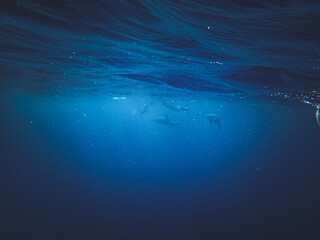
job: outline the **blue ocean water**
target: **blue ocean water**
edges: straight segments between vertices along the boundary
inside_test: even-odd
[[[200,0],[172,1],[134,0],[53,1],[33,0],[13,1],[3,0],[0,9],[0,133],[0,239],[212,239],[319,239],[320,199],[320,157],[320,60],[320,4],[316,1],[212,1]]]

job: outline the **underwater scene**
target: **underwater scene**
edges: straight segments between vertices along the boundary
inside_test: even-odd
[[[0,7],[0,240],[7,240],[102,240],[143,239],[154,240],[205,240],[244,239],[249,240],[320,239],[320,5],[320,1],[230,0],[86,0],[49,1],[41,0],[2,0]]]

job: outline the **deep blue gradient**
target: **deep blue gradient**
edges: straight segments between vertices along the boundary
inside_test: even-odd
[[[320,190],[320,131],[315,114],[320,101],[320,4],[315,1],[237,1],[168,1],[138,0],[50,1],[40,0],[8,1],[1,1],[0,16],[0,154],[0,239],[46,239],[50,240],[133,239],[193,240],[204,239],[320,239]],[[208,118],[214,114],[222,124],[210,124]]]

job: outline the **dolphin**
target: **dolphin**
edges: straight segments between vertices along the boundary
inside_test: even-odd
[[[162,104],[169,109],[174,110],[172,111],[183,112],[187,111],[190,109],[181,106],[174,103],[174,101],[168,101],[162,100]]]
[[[149,100],[143,105],[141,112],[141,114],[142,114],[146,113],[150,111],[150,108],[153,103],[153,101]]]
[[[221,127],[221,122],[220,120],[216,115],[212,114],[208,114],[205,116],[209,121],[211,126],[214,122],[219,128],[220,130],[222,126]]]
[[[171,122],[168,118],[167,116],[163,117],[158,117],[152,120],[152,122],[158,123],[161,124],[173,126],[177,125],[177,123],[175,122]]]
[[[316,118],[319,128],[320,126],[320,103],[317,107],[316,114]]]

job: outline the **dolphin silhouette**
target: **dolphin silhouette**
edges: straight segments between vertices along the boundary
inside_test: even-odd
[[[141,114],[142,114],[146,113],[150,111],[150,108],[153,103],[154,102],[150,100],[146,100],[148,101],[143,105],[141,112]]]
[[[221,123],[220,119],[215,115],[213,114],[208,114],[205,116],[209,121],[211,126],[214,122],[219,128],[220,130],[222,126]]]
[[[189,109],[176,104],[175,103],[174,101],[170,101],[162,100],[162,104],[169,109],[174,110],[172,111],[183,112],[188,111]]]
[[[163,117],[158,117],[152,120],[152,122],[158,123],[161,124],[173,126],[177,125],[177,123],[175,122],[171,122],[168,118],[167,116]]]

